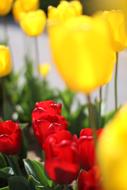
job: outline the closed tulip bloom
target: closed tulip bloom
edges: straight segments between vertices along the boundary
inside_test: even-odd
[[[45,64],[39,64],[39,65],[38,69],[41,76],[45,78],[46,78],[50,71],[51,67],[51,65],[47,63],[43,63]]]
[[[35,11],[32,11],[27,13],[23,13],[21,16],[20,23],[20,25],[23,31],[29,36],[36,36],[40,35],[43,31],[46,23],[46,16],[44,12],[45,11],[39,10]]]
[[[126,105],[121,108],[121,109],[116,115],[113,119],[114,120],[110,121],[104,129],[102,133],[99,141],[97,150],[98,162],[100,166],[103,181],[105,190],[126,190],[127,188],[127,105]]]
[[[2,16],[7,15],[10,11],[12,6],[13,0],[1,0],[0,3],[0,16]]]
[[[13,122],[14,121],[7,121],[3,122],[0,122],[0,151],[1,153],[10,154],[15,154],[19,153],[21,146],[21,130],[18,124]]]
[[[70,19],[61,25],[49,22],[48,28],[49,30],[49,35],[51,47],[52,55],[57,68],[60,74],[69,88],[74,91],[77,91],[85,93],[90,93],[95,90],[99,87],[107,83],[111,80],[115,64],[116,58],[115,52],[112,48],[111,39],[109,28],[107,24],[104,19],[93,17],[83,16],[79,16]]]
[[[81,15],[82,13],[82,6],[80,2],[78,1],[73,1],[69,2],[65,1],[61,1],[57,8],[52,6],[49,6],[48,11],[48,18],[52,20],[50,21],[54,20],[55,22],[59,22],[67,20],[69,18]]]
[[[112,42],[114,50],[117,51],[117,52],[122,50],[126,48],[127,46],[127,34],[126,27],[125,16],[123,12],[119,10],[115,10],[111,11],[105,11],[99,14],[102,16],[108,21],[110,29],[111,29],[112,38]]]
[[[101,179],[99,169],[97,166],[95,166],[88,171],[82,170],[78,178],[78,190],[102,190],[101,185]]]
[[[16,0],[14,3],[13,8],[13,15],[16,22],[19,22],[21,16],[24,11],[21,5],[21,1],[20,0]]]
[[[72,135],[67,131],[63,130],[47,137],[47,138],[44,145],[45,157],[45,169],[48,176],[54,181],[59,184],[68,184],[72,183],[73,180],[77,179],[78,174],[80,169],[78,152],[78,148],[76,142],[74,141]]]
[[[39,5],[39,2],[41,1],[37,0],[20,0],[22,7],[24,11],[33,11],[37,9],[38,9]]]
[[[78,140],[79,153],[80,163],[82,168],[88,171],[89,170],[95,165],[96,161],[95,148],[95,144],[93,134],[93,132],[91,128],[84,128],[86,129],[82,129],[80,133],[79,142]],[[96,134],[97,136],[97,140],[98,138],[99,137],[101,132],[102,132],[102,129],[98,129]]]
[[[11,55],[9,48],[5,46],[1,45],[0,46],[0,77],[3,77],[7,75],[11,72],[12,68],[12,64]]]

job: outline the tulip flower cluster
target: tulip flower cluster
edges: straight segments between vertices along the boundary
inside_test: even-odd
[[[78,178],[79,190],[88,190],[93,189],[100,190],[100,180],[99,171],[98,167],[96,163],[95,152],[95,144],[92,129],[88,128],[81,130],[79,139],[76,135],[72,135],[67,129],[68,124],[65,118],[61,114],[61,104],[58,104],[53,101],[49,100],[42,102],[36,103],[35,107],[32,113],[33,130],[45,154],[45,170],[48,176],[54,181],[59,184],[69,184]],[[99,137],[101,132],[101,128],[97,132],[97,140]],[[80,173],[81,167],[82,169]]]

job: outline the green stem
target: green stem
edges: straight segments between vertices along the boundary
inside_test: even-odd
[[[4,119],[4,115],[5,111],[4,107],[5,109],[4,102],[4,98],[5,100],[4,95],[4,80],[2,77],[0,80],[0,119],[1,117],[3,121]]]
[[[99,92],[99,126],[101,126],[101,119],[102,105],[102,87],[100,87]]]
[[[38,41],[37,37],[34,38],[35,44],[35,49],[36,57],[36,61],[37,71],[38,69],[38,64],[40,63],[39,54],[39,50]]]
[[[115,109],[117,112],[118,106],[118,63],[119,57],[117,52],[116,57],[116,63],[115,72],[114,85],[114,89],[115,103]]]
[[[90,127],[93,131],[93,135],[96,142],[96,128],[97,130],[96,126],[96,122],[95,113],[94,106],[92,104],[90,95],[87,95],[88,108],[89,112],[89,123]]]
[[[8,44],[9,40],[8,33],[7,23],[6,16],[3,16],[3,24],[4,30],[4,34],[5,38],[4,36],[5,40],[5,44]]]

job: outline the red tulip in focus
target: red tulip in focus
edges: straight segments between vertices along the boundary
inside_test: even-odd
[[[78,190],[102,190],[100,183],[100,173],[98,167],[96,167],[94,166],[91,170],[87,171],[83,170],[80,174],[78,178]]]
[[[62,116],[60,115],[61,113],[61,108],[62,108],[61,104],[58,104],[51,100],[47,101],[45,101],[36,103],[35,108],[32,113],[32,117],[34,133],[42,147],[44,142],[47,137],[48,136],[54,133],[55,133],[60,130],[64,130],[67,129],[67,123],[66,119]]]
[[[55,103],[55,102],[51,100],[47,100],[47,101],[38,102],[35,104],[35,108],[32,113],[32,118],[33,122],[35,120],[41,119],[41,114],[48,113],[52,115],[57,115],[55,114],[61,115],[61,111],[62,105],[58,103]],[[43,118],[43,115],[42,116]]]
[[[21,145],[21,130],[18,124],[13,122],[14,121],[7,121],[3,122],[0,122],[0,152],[2,153],[9,154],[13,155],[11,154],[16,154],[20,151]]]
[[[93,133],[91,128],[84,128],[86,129],[82,129],[80,133],[79,144],[78,142],[79,148],[79,154],[81,167],[86,170],[88,170],[92,168],[95,164],[95,145],[94,140]],[[97,132],[97,138],[98,138],[102,130],[103,129],[99,129]]]
[[[44,144],[45,158],[45,169],[48,176],[54,181],[59,184],[68,184],[72,182],[72,181],[76,179],[79,173],[80,167],[78,152],[78,148],[77,144],[73,138],[73,136],[68,131],[64,130],[60,131],[58,131],[58,132],[48,137],[47,138]]]

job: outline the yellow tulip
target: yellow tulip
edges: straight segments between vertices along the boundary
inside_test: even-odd
[[[127,188],[127,105],[126,105],[121,108],[121,109],[116,115],[111,122],[107,125],[102,133],[98,143],[97,151],[98,163],[99,163],[102,175],[103,182],[104,188],[106,190],[126,190]]]
[[[40,75],[41,75],[45,78],[46,78],[51,68],[51,65],[47,63],[43,63],[45,64],[39,64],[38,70],[39,70]]]
[[[12,64],[11,55],[9,48],[5,46],[1,45],[0,46],[0,77],[3,77],[7,75],[11,72],[12,68]]]
[[[24,11],[21,5],[21,1],[20,0],[16,0],[14,3],[13,8],[13,14],[15,21],[19,22],[21,16]]]
[[[60,21],[59,22],[67,20],[67,19],[72,17],[81,15],[82,13],[82,6],[80,2],[78,1],[73,1],[69,2],[65,1],[61,1],[57,8],[53,7],[54,6],[49,6],[48,11],[48,18],[52,20],[51,21],[56,22]]]
[[[44,12],[45,11],[39,10],[35,11],[29,12],[28,13],[24,13],[21,15],[20,24],[21,27],[24,32],[29,36],[36,36],[40,35],[43,31],[46,23],[46,16]]]
[[[114,67],[116,58],[114,50],[112,48],[110,37],[110,32],[106,22],[103,19],[85,16],[78,16],[80,17],[75,17],[68,20],[62,25],[52,24],[49,21],[48,28],[49,32],[49,36],[51,47],[53,58],[58,70],[62,77],[65,81],[69,88],[73,90],[86,93],[90,93],[99,87],[107,83],[111,80],[112,74]]]
[[[105,11],[101,13],[100,12],[100,16],[102,16],[108,21],[110,29],[111,29],[112,38],[113,46],[114,50],[117,51],[117,52],[122,50],[126,48],[127,46],[127,35],[126,26],[125,17],[123,12],[119,10],[115,10],[111,11]]]
[[[7,15],[10,11],[12,6],[13,0],[0,0],[0,16],[2,16]]]
[[[21,4],[22,7],[24,11],[33,11],[39,8],[39,2],[41,1],[37,0],[20,0]]]

